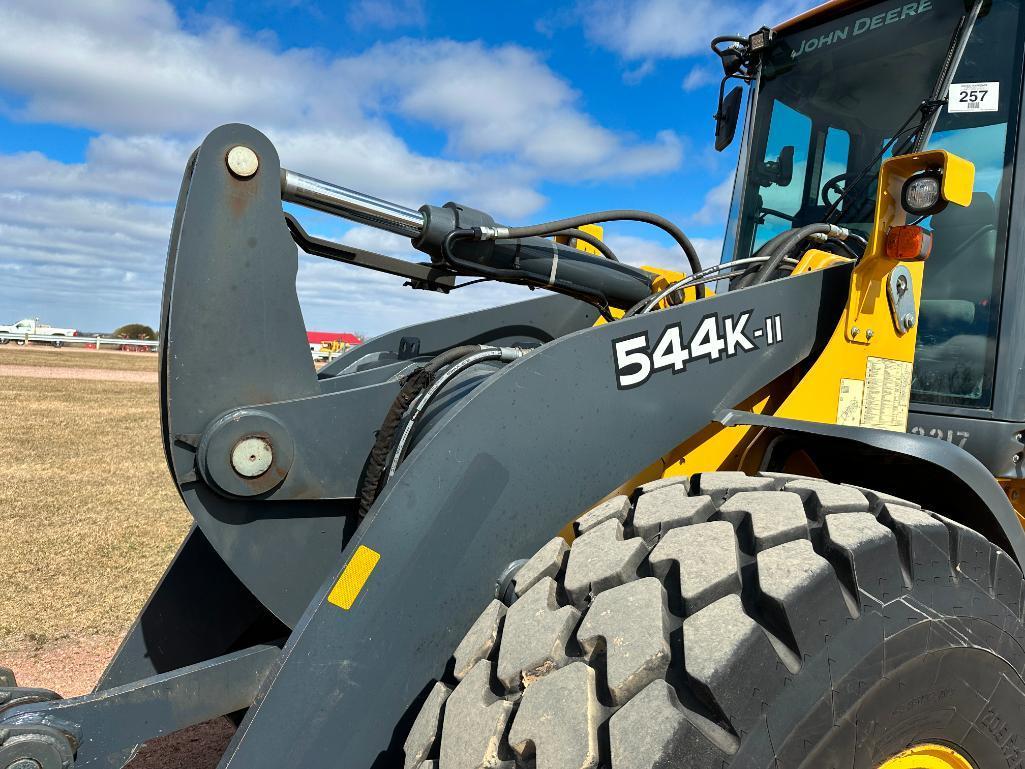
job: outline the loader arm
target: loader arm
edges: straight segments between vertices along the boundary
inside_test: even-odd
[[[398,361],[402,340],[416,339],[425,354],[470,341],[474,334],[540,347],[488,379],[434,422],[361,526],[352,518],[355,487],[377,426],[397,387],[389,380],[347,389],[338,380],[370,374],[357,371],[317,380],[307,353],[294,285],[296,257],[282,214],[275,153],[263,136],[241,125],[217,129],[201,146],[178,216],[177,238],[167,277],[163,391],[167,404],[165,428],[173,475],[202,532],[244,585],[293,630],[280,665],[232,746],[226,766],[271,766],[298,749],[314,764],[329,755],[349,766],[370,766],[395,749],[393,730],[465,628],[506,564],[543,543],[568,522],[563,511],[585,509],[709,423],[717,407],[735,404],[808,357],[835,324],[845,300],[849,269],[841,267],[766,287],[594,328],[595,310],[582,302],[552,297],[394,333],[344,357],[333,369],[360,356],[389,352]],[[622,337],[657,336],[674,323],[695,329],[704,318],[746,319],[748,334],[776,317],[783,334],[750,350],[688,364],[687,376],[658,375],[642,389],[617,387],[614,346]],[[226,489],[232,443],[256,430],[291,450],[281,485],[250,495],[242,484]],[[345,566],[362,547],[381,555],[357,600],[347,611],[327,600]],[[229,360],[204,344],[191,319],[231,328],[239,339]],[[260,157],[260,174],[240,180],[225,167],[226,152],[236,145],[252,146]],[[663,401],[680,404],[671,413],[652,406]],[[294,707],[297,691],[309,707]]]
[[[142,676],[150,691],[168,691],[161,676],[175,675],[173,691],[192,693],[205,701],[157,730],[238,708],[259,689],[222,766],[282,766],[299,758],[312,765],[393,766],[411,709],[508,564],[553,536],[576,515],[640,473],[714,418],[814,354],[835,326],[845,303],[851,268],[841,265],[786,281],[595,326],[599,310],[576,298],[553,296],[421,325],[385,336],[342,358],[318,378],[310,357],[295,289],[296,247],[282,211],[281,171],[272,145],[254,129],[233,124],[213,131],[190,161],[177,208],[165,279],[160,379],[164,442],[172,475],[197,525],[114,660],[97,692],[60,708],[67,720],[52,719],[50,703],[27,704],[2,715],[30,729],[56,722],[74,736],[104,708],[129,707],[133,676]],[[375,434],[406,373],[434,352],[477,341],[517,348],[523,357],[467,379],[430,415],[408,457],[361,522],[355,500]],[[703,329],[722,344],[679,367],[685,377],[662,371],[638,387],[623,356],[624,340],[657,339],[673,328]],[[142,734],[128,727],[93,739],[87,752],[98,765],[118,766]],[[224,160],[234,146],[249,146],[259,158],[259,173],[245,178],[233,173]],[[250,476],[237,448],[255,437],[270,451],[266,472]],[[205,342],[213,329],[237,340],[228,351]],[[243,688],[225,691],[216,671],[233,670]],[[208,628],[200,638],[173,633],[179,621]],[[283,652],[266,675],[267,648],[282,644]],[[244,655],[224,669],[224,654]],[[218,591],[203,587],[217,573]]]

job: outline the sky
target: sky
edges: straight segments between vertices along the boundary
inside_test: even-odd
[[[711,146],[720,67],[707,45],[714,35],[747,33],[805,10],[810,0],[580,0],[576,2],[430,2],[426,0],[182,0],[0,0],[0,325],[28,317],[83,330],[108,331],[129,321],[158,325],[162,274],[174,203],[187,157],[209,131],[226,122],[245,122],[268,134],[287,168],[414,207],[454,200],[489,212],[500,222],[516,226],[607,208],[642,208],[670,217],[688,231],[706,264],[719,261],[737,148],[718,155]],[[526,288],[485,283],[446,295],[404,288],[401,279],[302,256],[296,286],[308,329],[376,334],[408,324],[530,297]],[[605,238],[626,262],[675,268],[684,264],[682,254],[658,231],[641,225],[608,225]],[[312,233],[410,260],[424,259],[404,239],[324,215],[301,214]]]

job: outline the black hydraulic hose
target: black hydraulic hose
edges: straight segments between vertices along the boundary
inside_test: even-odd
[[[788,237],[780,242],[771,253],[767,253],[765,262],[748,285],[756,285],[766,282],[769,278],[779,267],[783,261],[797,245],[812,235],[820,233],[827,234],[833,229],[831,225],[819,223],[808,225],[788,234]]]
[[[581,229],[570,228],[553,233],[554,236],[562,236],[583,241],[596,249],[606,258],[612,261],[616,262],[620,261],[612,249],[606,243],[596,236]]]
[[[446,366],[467,356],[482,351],[482,347],[478,345],[465,345],[443,352],[424,365],[417,368],[405,378],[398,394],[387,412],[369,456],[363,482],[360,488],[358,513],[361,518],[365,516],[376,499],[382,487],[382,483],[399,425],[409,407],[418,396],[431,385],[438,371]]]
[[[789,229],[773,237],[756,250],[752,258],[764,257],[770,255],[778,245],[788,238],[792,234],[797,231],[794,229]],[[759,264],[764,264],[764,259],[762,262],[753,264],[747,268],[741,276],[733,283],[732,289],[738,289],[743,288],[751,284],[758,270]]]
[[[852,259],[856,260],[860,259],[862,255],[858,253],[847,243],[837,239],[831,238],[828,242],[832,245],[838,247],[847,253]]]
[[[618,209],[586,214],[531,226],[509,228],[502,234],[502,238],[522,238],[551,235],[552,233],[589,224],[598,224],[613,221],[636,221],[650,224],[663,230],[673,238],[685,253],[693,273],[699,272],[702,268],[699,256],[691,241],[679,227],[669,220],[656,214],[632,209]],[[698,287],[699,297],[704,297],[704,287]]]
[[[387,477],[390,480],[405,457],[416,425],[428,406],[443,388],[462,372],[474,365],[490,360],[500,360],[507,354],[503,349],[483,347],[479,351],[463,357],[449,366],[418,399],[410,411],[409,418],[395,447]]]

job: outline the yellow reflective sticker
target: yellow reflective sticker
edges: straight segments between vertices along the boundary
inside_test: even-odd
[[[360,545],[342,572],[328,596],[328,602],[345,610],[350,610],[356,599],[369,578],[380,558],[380,554],[370,548]]]

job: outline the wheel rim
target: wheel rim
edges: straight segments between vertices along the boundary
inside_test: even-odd
[[[877,769],[975,769],[974,765],[958,751],[947,746],[935,744],[925,744],[910,748],[897,755],[881,764]]]

